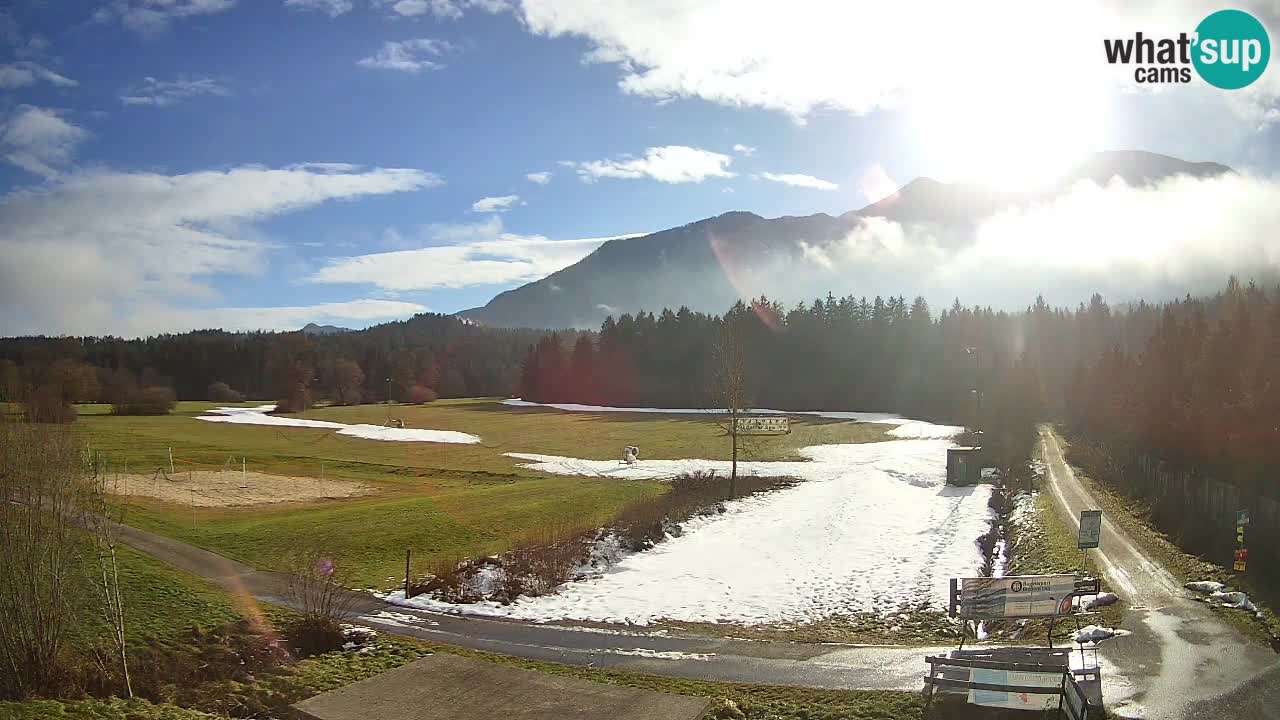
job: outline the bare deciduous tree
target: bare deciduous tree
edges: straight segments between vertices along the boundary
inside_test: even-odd
[[[726,422],[721,424],[731,441],[732,455],[730,482],[730,497],[736,496],[738,458],[740,449],[739,418],[749,407],[746,351],[741,326],[737,319],[726,317],[714,347],[715,384],[713,390],[713,398],[727,413]]]
[[[121,589],[117,550],[119,525],[123,520],[123,510],[115,510],[106,500],[111,480],[105,458],[101,454],[91,453],[89,459],[91,479],[82,513],[83,521],[94,547],[92,578],[95,589],[100,595],[100,614],[110,632],[110,639],[114,655],[119,664],[128,698],[133,696],[133,688],[129,668],[124,599]]]

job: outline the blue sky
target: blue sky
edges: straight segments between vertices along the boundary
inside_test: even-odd
[[[920,175],[1021,187],[1091,150],[1139,147],[1193,160],[1216,160],[1264,177],[1276,168],[1276,71],[1234,96],[1204,86],[1139,89],[1101,61],[1101,37],[1143,29],[1190,29],[1213,5],[1074,4],[1069,14],[1008,4],[987,17],[926,4],[724,3],[557,0],[109,0],[70,3],[17,0],[0,18],[0,244],[7,258],[0,274],[0,333],[147,333],[203,326],[290,328],[311,320],[361,326],[423,310],[455,312],[575,261],[606,237],[663,229],[738,208],[766,216],[846,213]]]

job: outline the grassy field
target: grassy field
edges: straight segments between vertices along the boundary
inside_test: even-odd
[[[484,400],[442,400],[427,406],[387,405],[318,408],[302,416],[345,423],[383,424],[390,413],[411,428],[459,430],[481,436],[479,445],[382,442],[336,435],[332,430],[212,423],[194,419],[213,403],[181,403],[172,416],[123,417],[106,414],[104,406],[81,406],[80,428],[91,447],[106,454],[115,470],[144,476],[169,467],[172,450],[174,470],[239,469],[241,457],[249,470],[284,475],[349,479],[373,486],[376,492],[366,497],[249,507],[197,508],[140,497],[127,500],[127,523],[190,542],[260,567],[282,567],[290,553],[303,544],[331,554],[352,586],[386,589],[402,582],[405,549],[413,551],[416,571],[439,559],[498,552],[525,538],[598,526],[607,522],[628,504],[664,490],[662,483],[551,476],[522,468],[504,452],[528,452],[598,459],[619,458],[624,445],[640,445],[643,458],[728,458],[729,444],[712,418],[627,413],[579,414],[532,408],[515,408]],[[759,460],[794,459],[798,448],[815,444],[882,440],[887,426],[813,419],[793,421],[791,435],[752,440],[745,457]]]

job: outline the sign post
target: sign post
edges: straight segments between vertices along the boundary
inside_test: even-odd
[[[1102,531],[1102,510],[1083,510],[1080,514],[1078,541],[1078,548],[1084,550],[1100,547],[1100,543]]]
[[[790,430],[789,423],[789,416],[744,416],[736,418],[736,433],[740,435],[776,435],[789,434]]]
[[[1245,572],[1247,567],[1247,552],[1244,539],[1245,532],[1244,528],[1250,524],[1250,517],[1248,509],[1241,509],[1236,511],[1236,535],[1237,547],[1234,554],[1233,563],[1233,571],[1238,572]]]
[[[1087,563],[1087,550],[1099,548],[1102,534],[1102,510],[1082,510],[1080,513],[1078,539],[1078,547],[1082,552],[1081,572],[1085,571]]]

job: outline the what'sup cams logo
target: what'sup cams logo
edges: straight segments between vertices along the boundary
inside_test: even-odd
[[[1258,79],[1266,69],[1270,52],[1269,37],[1263,25],[1250,14],[1239,10],[1222,10],[1209,15],[1200,22],[1193,34],[1181,33],[1175,38],[1151,38],[1138,31],[1133,38],[1103,39],[1107,61],[1111,64],[1135,65],[1134,80],[1139,83],[1190,83],[1192,67],[1204,81],[1218,88],[1229,90],[1244,88]]]

